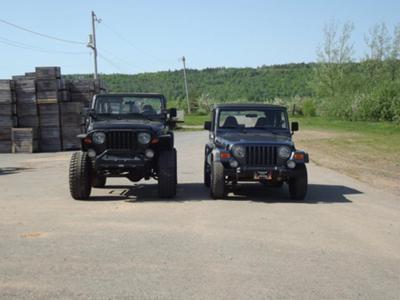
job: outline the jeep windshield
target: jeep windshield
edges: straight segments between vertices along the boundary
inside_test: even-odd
[[[239,109],[225,110],[220,110],[218,118],[218,129],[229,130],[276,130],[289,130],[288,120],[286,111],[281,109],[273,109],[267,108],[263,109],[256,108],[258,109],[249,109],[243,110]]]
[[[141,118],[153,120],[154,119],[159,119],[164,116],[162,112],[163,108],[163,101],[161,97],[137,96],[117,96],[114,95],[110,96],[97,96],[94,108],[97,117],[104,118],[118,119],[129,118]]]

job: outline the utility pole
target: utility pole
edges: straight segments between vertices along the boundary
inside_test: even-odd
[[[92,34],[89,34],[89,41],[87,45],[87,47],[91,48],[93,50],[94,64],[94,79],[96,79],[98,78],[98,74],[97,55],[96,36],[95,24],[96,22],[99,23],[101,22],[101,19],[97,18],[97,17],[94,11],[91,12],[92,24]]]
[[[186,66],[186,60],[185,56],[182,57],[183,67],[184,78],[185,86],[186,98],[188,110],[188,114],[191,114],[191,111],[189,99],[188,85],[187,81]]]

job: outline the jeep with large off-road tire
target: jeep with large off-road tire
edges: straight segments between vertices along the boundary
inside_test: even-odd
[[[172,131],[176,124],[176,109],[167,110],[165,97],[160,94],[149,94],[136,93],[132,94],[99,94],[94,97],[91,106],[86,115],[86,133],[79,135],[81,142],[81,151],[73,153],[70,164],[69,175],[70,192],[72,197],[77,200],[89,199],[92,187],[101,188],[105,186],[108,177],[125,177],[133,182],[137,182],[143,179],[147,180],[154,177],[158,182],[158,193],[160,198],[172,198],[176,195],[177,179],[177,158],[174,146],[174,136]]]
[[[293,132],[298,130],[298,122],[293,122],[289,128],[288,116],[286,108],[281,106],[262,104],[221,104],[215,106],[212,112],[212,120],[204,123],[204,128],[209,131],[209,141],[205,147],[204,174],[204,185],[210,188],[210,194],[213,199],[223,198],[228,191],[228,187],[233,186],[242,181],[255,181],[271,187],[281,187],[284,183],[288,184],[290,197],[294,200],[301,200],[305,198],[308,184],[306,164],[309,160],[308,154],[303,151],[296,149],[292,139]]]

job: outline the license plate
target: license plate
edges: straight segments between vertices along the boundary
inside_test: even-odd
[[[254,179],[257,180],[272,180],[272,172],[271,172],[265,171],[267,172],[256,172],[254,176]]]

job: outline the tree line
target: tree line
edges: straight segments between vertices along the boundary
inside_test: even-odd
[[[315,115],[328,116],[347,120],[400,121],[400,24],[389,30],[384,23],[374,25],[365,36],[365,44],[368,51],[363,57],[355,58],[352,37],[354,26],[350,21],[341,26],[332,21],[323,28],[323,40],[317,51],[317,61],[313,63],[286,64],[251,68],[211,68],[200,70],[188,69],[188,79],[191,108],[198,113],[208,113],[214,103],[225,102],[265,102],[286,105],[297,113],[311,116]],[[169,99],[170,105],[187,110],[182,69],[132,75],[122,74],[102,74],[101,78],[105,81],[110,92],[156,92],[163,93]],[[91,75],[70,75],[74,77],[88,77]]]

